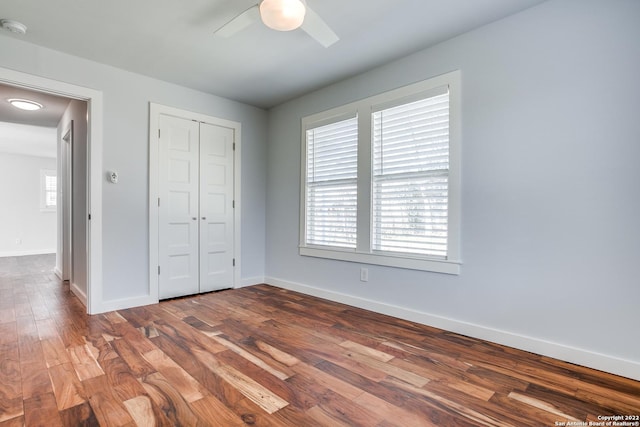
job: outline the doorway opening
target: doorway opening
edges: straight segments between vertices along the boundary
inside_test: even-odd
[[[61,278],[70,280],[71,289],[85,305],[89,314],[102,312],[101,249],[101,183],[99,178],[102,162],[101,154],[102,104],[101,92],[62,82],[2,68],[0,68],[0,87],[7,91],[21,91],[26,96],[57,100],[65,105],[55,124],[55,150],[57,158],[54,168],[42,174],[41,179],[50,186],[44,193],[50,203],[55,199],[56,207],[57,241],[55,245],[56,259],[55,271]],[[10,113],[0,110],[0,121],[10,119]],[[0,96],[0,103],[6,103],[4,96]],[[51,173],[55,169],[55,181]],[[99,213],[91,218],[91,212]],[[52,187],[54,180],[56,188]],[[69,205],[68,210],[63,207]]]
[[[86,252],[81,250],[85,245],[86,234],[85,230],[86,192],[87,149],[86,122],[77,129],[78,135],[74,138],[73,130],[74,116],[86,117],[87,102],[4,84],[0,84],[0,178],[0,195],[6,202],[7,209],[3,210],[0,220],[0,227],[4,228],[0,242],[0,257],[35,257],[33,262],[23,259],[14,263],[25,267],[36,266],[41,270],[52,271],[62,280],[68,282],[72,291],[86,306]],[[28,100],[40,106],[40,110],[25,110],[14,107],[6,100]],[[76,245],[80,250],[74,251]]]

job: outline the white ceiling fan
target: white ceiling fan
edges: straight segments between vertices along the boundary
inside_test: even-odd
[[[257,4],[244,11],[215,31],[216,35],[227,38],[244,29],[260,19],[268,27],[280,31],[289,31],[300,28],[322,45],[328,47],[338,41],[338,37],[319,15],[307,6],[305,0],[262,0]]]

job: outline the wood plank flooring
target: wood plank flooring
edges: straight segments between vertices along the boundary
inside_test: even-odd
[[[0,426],[380,426],[533,426],[588,425],[600,416],[640,416],[640,382],[634,381],[506,347],[264,285],[163,302],[156,305],[87,317],[81,304],[51,272],[51,257],[0,258]]]

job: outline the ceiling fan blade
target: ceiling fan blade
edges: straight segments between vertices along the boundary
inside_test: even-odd
[[[335,33],[318,14],[307,6],[304,21],[301,27],[305,32],[325,47],[329,47],[330,46],[339,40],[339,38]]]
[[[254,5],[237,16],[225,24],[214,32],[217,35],[226,38],[230,37],[239,32],[260,19],[259,9],[258,5]]]

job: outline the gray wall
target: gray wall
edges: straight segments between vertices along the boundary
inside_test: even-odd
[[[242,278],[264,277],[265,224],[266,138],[267,113],[263,110],[214,96],[43,48],[8,37],[0,37],[0,67],[11,69],[102,91],[104,104],[103,169],[119,171],[119,185],[103,184],[103,301],[110,301],[139,297],[147,294],[149,280],[148,219],[148,147],[149,101],[242,123]]]
[[[636,339],[640,318],[640,189],[640,119],[640,2],[636,0],[553,0],[395,62],[282,105],[270,111],[267,197],[267,277],[270,282],[305,289],[368,306],[381,303],[457,325],[462,329],[492,331],[526,339],[539,352],[546,343],[631,361],[640,379],[640,340]],[[370,266],[369,283],[359,282],[360,265],[298,256],[301,117],[456,69],[462,72],[462,273],[458,276]]]
[[[56,211],[42,212],[41,207],[41,170],[56,170],[56,158],[41,157],[1,152],[0,157],[0,196],[3,200],[0,204],[0,256],[15,256],[33,254],[54,253],[56,246]],[[50,142],[55,145],[55,139]]]

